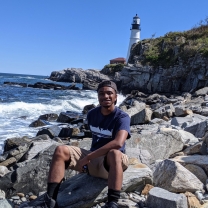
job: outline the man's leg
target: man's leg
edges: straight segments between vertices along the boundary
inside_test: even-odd
[[[110,150],[107,155],[107,164],[109,168],[108,183],[108,203],[114,202],[117,203],[119,198],[120,198],[120,192],[122,185],[123,177],[122,158],[122,153],[118,150]]]
[[[122,155],[121,151],[117,150],[112,150],[108,152],[107,157],[107,164],[109,168],[108,185],[108,187],[109,189],[118,190],[120,191],[122,186],[123,176],[122,159]]]
[[[56,200],[58,192],[61,182],[64,177],[65,171],[66,163],[69,163],[70,159],[70,152],[68,147],[64,145],[62,145],[57,147],[53,155],[53,156],[49,172],[48,181],[47,193],[49,197],[54,198],[52,199]]]

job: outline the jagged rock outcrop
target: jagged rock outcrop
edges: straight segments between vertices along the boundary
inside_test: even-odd
[[[194,57],[190,58],[187,63],[180,61],[177,65],[176,63],[172,66],[167,68],[160,66],[156,67],[152,66],[144,66],[139,64],[129,65],[124,67],[120,73],[121,89],[125,94],[130,92],[136,89],[145,92],[153,93],[154,92],[166,93],[181,92],[186,92],[193,91],[197,89],[208,85],[208,59],[204,57],[197,53]]]
[[[108,76],[101,73],[100,72],[100,71],[92,69],[84,70],[80,68],[69,68],[59,71],[53,71],[50,76],[49,79],[55,81],[63,82],[78,83],[82,83],[83,85],[83,89],[87,89],[96,90],[99,83],[104,80],[108,80],[112,79]]]

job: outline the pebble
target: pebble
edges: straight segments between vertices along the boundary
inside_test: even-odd
[[[17,193],[17,196],[22,197],[26,196],[22,193]]]
[[[28,196],[30,196],[34,195],[31,191],[30,193],[29,191]]]
[[[12,196],[11,199],[15,200],[19,200],[21,198],[18,196]]]
[[[29,200],[33,200],[37,198],[37,196],[33,195],[32,194],[29,198]]]
[[[196,190],[195,195],[199,201],[202,201],[204,198],[203,193],[201,191],[197,191]]]
[[[21,199],[23,202],[27,201],[26,197],[22,197]]]

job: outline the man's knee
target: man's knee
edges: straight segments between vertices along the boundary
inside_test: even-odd
[[[65,160],[69,160],[70,158],[70,153],[69,148],[65,145],[59,145],[61,146],[57,146],[54,152],[54,157],[59,157],[64,159]]]
[[[110,150],[107,154],[107,161],[110,166],[111,162],[115,164],[115,161],[117,163],[121,163],[122,161],[122,155],[121,151],[116,149],[114,149]]]

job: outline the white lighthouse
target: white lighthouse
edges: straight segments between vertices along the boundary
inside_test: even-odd
[[[133,19],[132,26],[130,30],[131,30],[131,34],[130,39],[128,50],[126,61],[128,64],[128,61],[130,53],[131,48],[133,44],[138,42],[139,40],[140,42],[140,30],[141,32],[140,25],[140,19],[137,15],[137,13],[135,17],[133,17]]]

